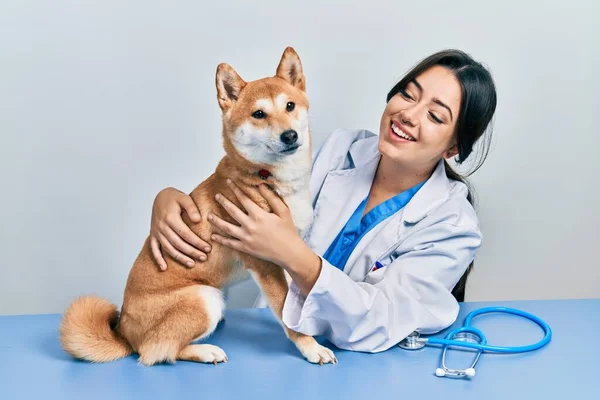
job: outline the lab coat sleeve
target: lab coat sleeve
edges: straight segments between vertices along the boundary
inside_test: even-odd
[[[321,272],[314,286],[305,298],[293,282],[290,286],[283,310],[283,321],[290,329],[313,336],[323,335],[338,348],[366,352],[378,352],[387,350],[415,330],[425,334],[437,332],[451,325],[456,319],[459,307],[451,291],[473,259],[481,243],[481,235],[476,226],[458,226],[448,223],[440,222],[413,233],[404,240],[397,250],[398,257],[384,267],[369,273],[363,282],[357,282],[322,258]]]

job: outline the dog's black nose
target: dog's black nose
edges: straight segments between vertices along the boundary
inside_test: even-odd
[[[298,133],[294,130],[287,130],[280,135],[280,138],[283,143],[287,145],[291,145],[297,142],[298,138]]]

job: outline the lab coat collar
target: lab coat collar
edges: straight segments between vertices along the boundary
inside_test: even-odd
[[[450,191],[450,183],[445,171],[444,161],[442,158],[438,163],[431,176],[406,206],[403,214],[403,218],[406,223],[416,223],[423,219],[433,210],[448,199]]]
[[[336,236],[346,223],[360,202],[368,195],[381,155],[378,149],[378,136],[374,135],[361,138],[353,143],[348,150],[351,160],[351,164],[347,169],[329,171],[324,183],[320,186],[320,193],[315,204],[313,225],[306,238],[311,248],[319,254],[323,254]],[[390,239],[395,241],[401,230],[400,225],[417,223],[448,198],[450,186],[444,168],[443,161],[440,161],[432,175],[398,215],[399,220],[392,216],[392,220],[396,221],[389,226],[395,226],[396,235],[390,235]],[[362,249],[360,243],[353,254]]]
[[[431,176],[405,207],[403,214],[403,220],[407,223],[413,224],[420,221],[439,205],[446,201],[449,195],[451,185],[445,171],[444,161],[443,159],[438,162]],[[374,136],[368,136],[363,140],[359,140],[353,143],[349,150],[350,155],[354,164],[354,168],[360,168],[366,165],[375,158],[379,158],[381,155],[378,148],[379,136],[372,134]]]
[[[353,142],[345,152],[344,157],[350,156],[350,165],[343,169],[329,171],[322,184],[314,185],[319,187],[319,194],[315,204],[313,225],[306,238],[310,247],[319,254],[323,254],[364,198],[368,195],[380,157],[378,150],[377,137],[369,132],[364,131],[361,138]]]
[[[371,134],[374,136],[368,136],[362,140],[358,140],[353,143],[349,149],[350,156],[354,165],[354,168],[361,168],[367,164],[375,158],[378,158],[382,155],[379,153],[378,146],[379,140],[377,135]]]

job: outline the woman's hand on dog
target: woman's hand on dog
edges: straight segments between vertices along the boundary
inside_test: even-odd
[[[224,220],[213,214],[208,214],[208,221],[231,238],[216,234],[211,235],[211,240],[228,247],[277,264],[282,266],[285,262],[284,258],[290,246],[297,242],[303,243],[296,230],[290,210],[282,200],[270,189],[265,185],[258,186],[260,193],[269,204],[273,212],[269,213],[261,208],[248,197],[244,193],[235,183],[227,179],[227,183],[247,213],[243,211],[221,194],[217,194],[215,199],[240,225],[235,225]]]
[[[150,233],[150,242],[152,253],[161,270],[166,270],[167,264],[161,252],[161,248],[178,261],[189,267],[194,267],[194,260],[205,261],[207,257],[206,253],[210,252],[210,245],[195,234],[185,223],[182,218],[182,214],[185,210],[192,222],[197,222],[201,220],[200,212],[190,196],[174,188],[166,188],[159,192],[155,199],[153,206]]]

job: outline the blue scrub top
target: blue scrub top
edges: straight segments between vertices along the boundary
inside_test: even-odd
[[[368,195],[359,205],[332,243],[323,256],[330,264],[341,270],[343,270],[348,259],[356,246],[362,238],[365,235],[374,227],[404,207],[412,198],[423,185],[425,181],[393,197],[378,205],[371,210],[363,217],[362,216],[369,197]]]

